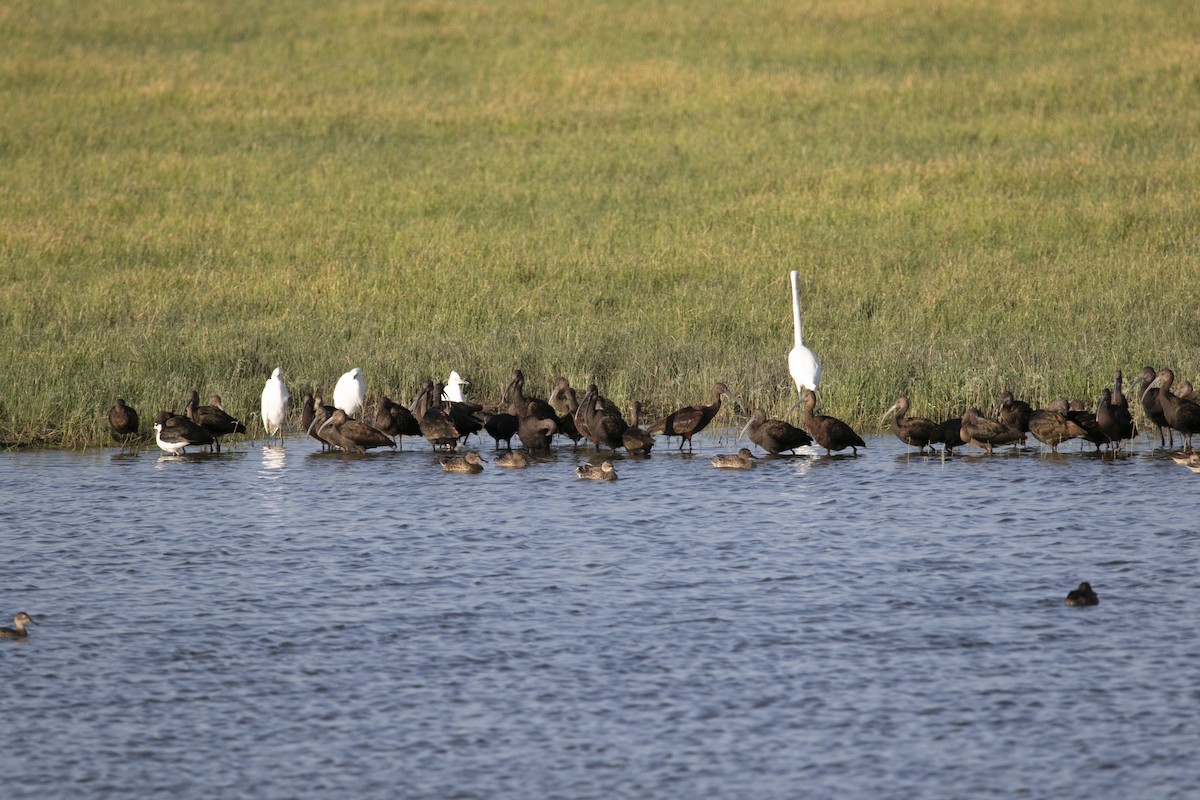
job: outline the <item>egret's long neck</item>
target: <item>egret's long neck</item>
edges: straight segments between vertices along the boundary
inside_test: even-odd
[[[798,288],[798,275],[797,271],[791,271],[790,276],[792,295],[795,347],[799,347],[803,346],[800,306]]]

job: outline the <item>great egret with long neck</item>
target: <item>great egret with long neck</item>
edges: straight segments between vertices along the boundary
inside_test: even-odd
[[[788,356],[789,370],[799,392],[802,393],[805,389],[816,390],[821,374],[821,367],[814,353],[803,343],[798,281],[798,271],[792,270],[790,276],[793,311],[794,335],[794,346]]]

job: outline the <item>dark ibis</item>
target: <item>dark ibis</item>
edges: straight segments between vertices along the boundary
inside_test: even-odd
[[[812,444],[812,437],[805,431],[779,419],[768,419],[764,410],[756,409],[744,430],[754,444],[772,455],[795,450],[800,447]]]
[[[187,403],[186,410],[186,415],[190,420],[206,429],[213,437],[216,451],[220,453],[220,438],[224,435],[247,432],[244,424],[227,413],[217,404],[200,406],[198,391],[193,390]]]
[[[1185,451],[1191,451],[1191,438],[1193,434],[1200,433],[1200,405],[1173,394],[1172,387],[1175,375],[1171,369],[1162,369],[1147,389],[1159,387],[1159,402],[1168,425],[1183,435]]]
[[[990,455],[993,447],[1004,444],[1024,441],[1024,433],[998,420],[983,416],[978,409],[971,407],[962,415],[960,435],[964,442],[981,447]]]
[[[1057,453],[1057,445],[1074,438],[1081,438],[1087,436],[1087,431],[1067,416],[1067,403],[1063,400],[1058,400],[1047,408],[1035,410],[1029,420],[1029,432],[1039,441],[1050,446],[1052,453]]]
[[[124,443],[137,436],[139,429],[139,419],[137,411],[132,407],[127,405],[122,398],[117,398],[108,412],[107,416],[111,434],[114,440]]]
[[[649,455],[654,445],[654,438],[641,427],[642,407],[640,401],[634,401],[630,423],[622,435],[623,446],[629,454]]]
[[[881,422],[894,412],[890,428],[894,436],[906,445],[917,447],[919,452],[923,452],[934,440],[937,430],[937,424],[926,418],[907,416],[909,409],[909,399],[904,395],[900,395],[881,417]]]
[[[161,449],[172,454],[185,453],[188,446],[212,445],[216,439],[211,432],[186,417],[162,411],[157,414],[154,427],[156,442]]]
[[[321,425],[321,432],[343,450],[361,454],[371,448],[388,446],[395,449],[396,445],[392,439],[374,426],[348,416],[343,409],[335,409],[334,414]]]
[[[816,393],[808,388],[802,392],[802,400],[804,408],[804,423],[813,439],[826,450],[826,455],[851,447],[853,455],[857,456],[857,447],[867,447],[862,439],[851,427],[841,420],[827,415],[819,415],[815,413],[817,400]]]
[[[729,398],[737,408],[742,404],[723,382],[716,382],[712,388],[710,405],[695,405],[682,408],[650,426],[646,432],[652,435],[661,433],[669,437],[674,436],[681,436],[680,451],[686,442],[690,451],[693,447],[692,437],[706,428],[720,410],[723,396]]]

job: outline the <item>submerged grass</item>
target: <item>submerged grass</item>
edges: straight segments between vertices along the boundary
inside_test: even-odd
[[[801,271],[806,341],[822,358],[824,408],[868,430],[901,391],[928,417],[989,405],[1005,387],[1036,403],[1067,395],[1094,399],[1116,370],[1168,365],[1187,378],[1200,368],[1200,139],[1200,7],[1187,1],[1006,3],[859,0],[804,6],[789,2],[296,2],[130,2],[74,14],[66,3],[15,1],[0,9],[0,375],[0,442],[86,446],[104,441],[104,410],[119,395],[143,411],[180,407],[191,388],[223,394],[226,406],[251,424],[269,370],[280,365],[295,397],[360,365],[371,393],[409,400],[421,380],[456,369],[472,379],[474,396],[495,400],[515,366],[537,387],[561,372],[579,386],[593,380],[624,406],[639,398],[655,413],[705,398],[713,381],[724,380],[748,403],[781,413],[796,395],[785,368],[792,335],[787,270]]]

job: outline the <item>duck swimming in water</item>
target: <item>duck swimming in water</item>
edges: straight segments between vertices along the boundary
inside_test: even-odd
[[[1093,606],[1099,604],[1099,598],[1088,582],[1081,582],[1078,588],[1070,591],[1064,601],[1064,605],[1069,606]]]
[[[0,638],[12,639],[27,638],[28,634],[24,627],[34,622],[27,613],[22,611],[17,613],[13,619],[15,628],[0,628]]]
[[[444,472],[465,473],[479,473],[483,471],[481,463],[483,461],[477,453],[473,452],[469,452],[463,458],[451,457],[443,457],[440,462]]]
[[[617,479],[617,474],[613,467],[612,462],[606,460],[599,466],[587,463],[579,465],[576,469],[576,474],[579,478],[596,480],[613,481]]]
[[[710,461],[713,467],[725,469],[752,469],[754,466],[754,457],[748,448],[741,448],[737,454],[732,455],[728,454],[718,455],[711,458]]]
[[[522,469],[527,467],[529,462],[524,450],[512,450],[499,456],[495,461],[496,466],[514,469]]]

